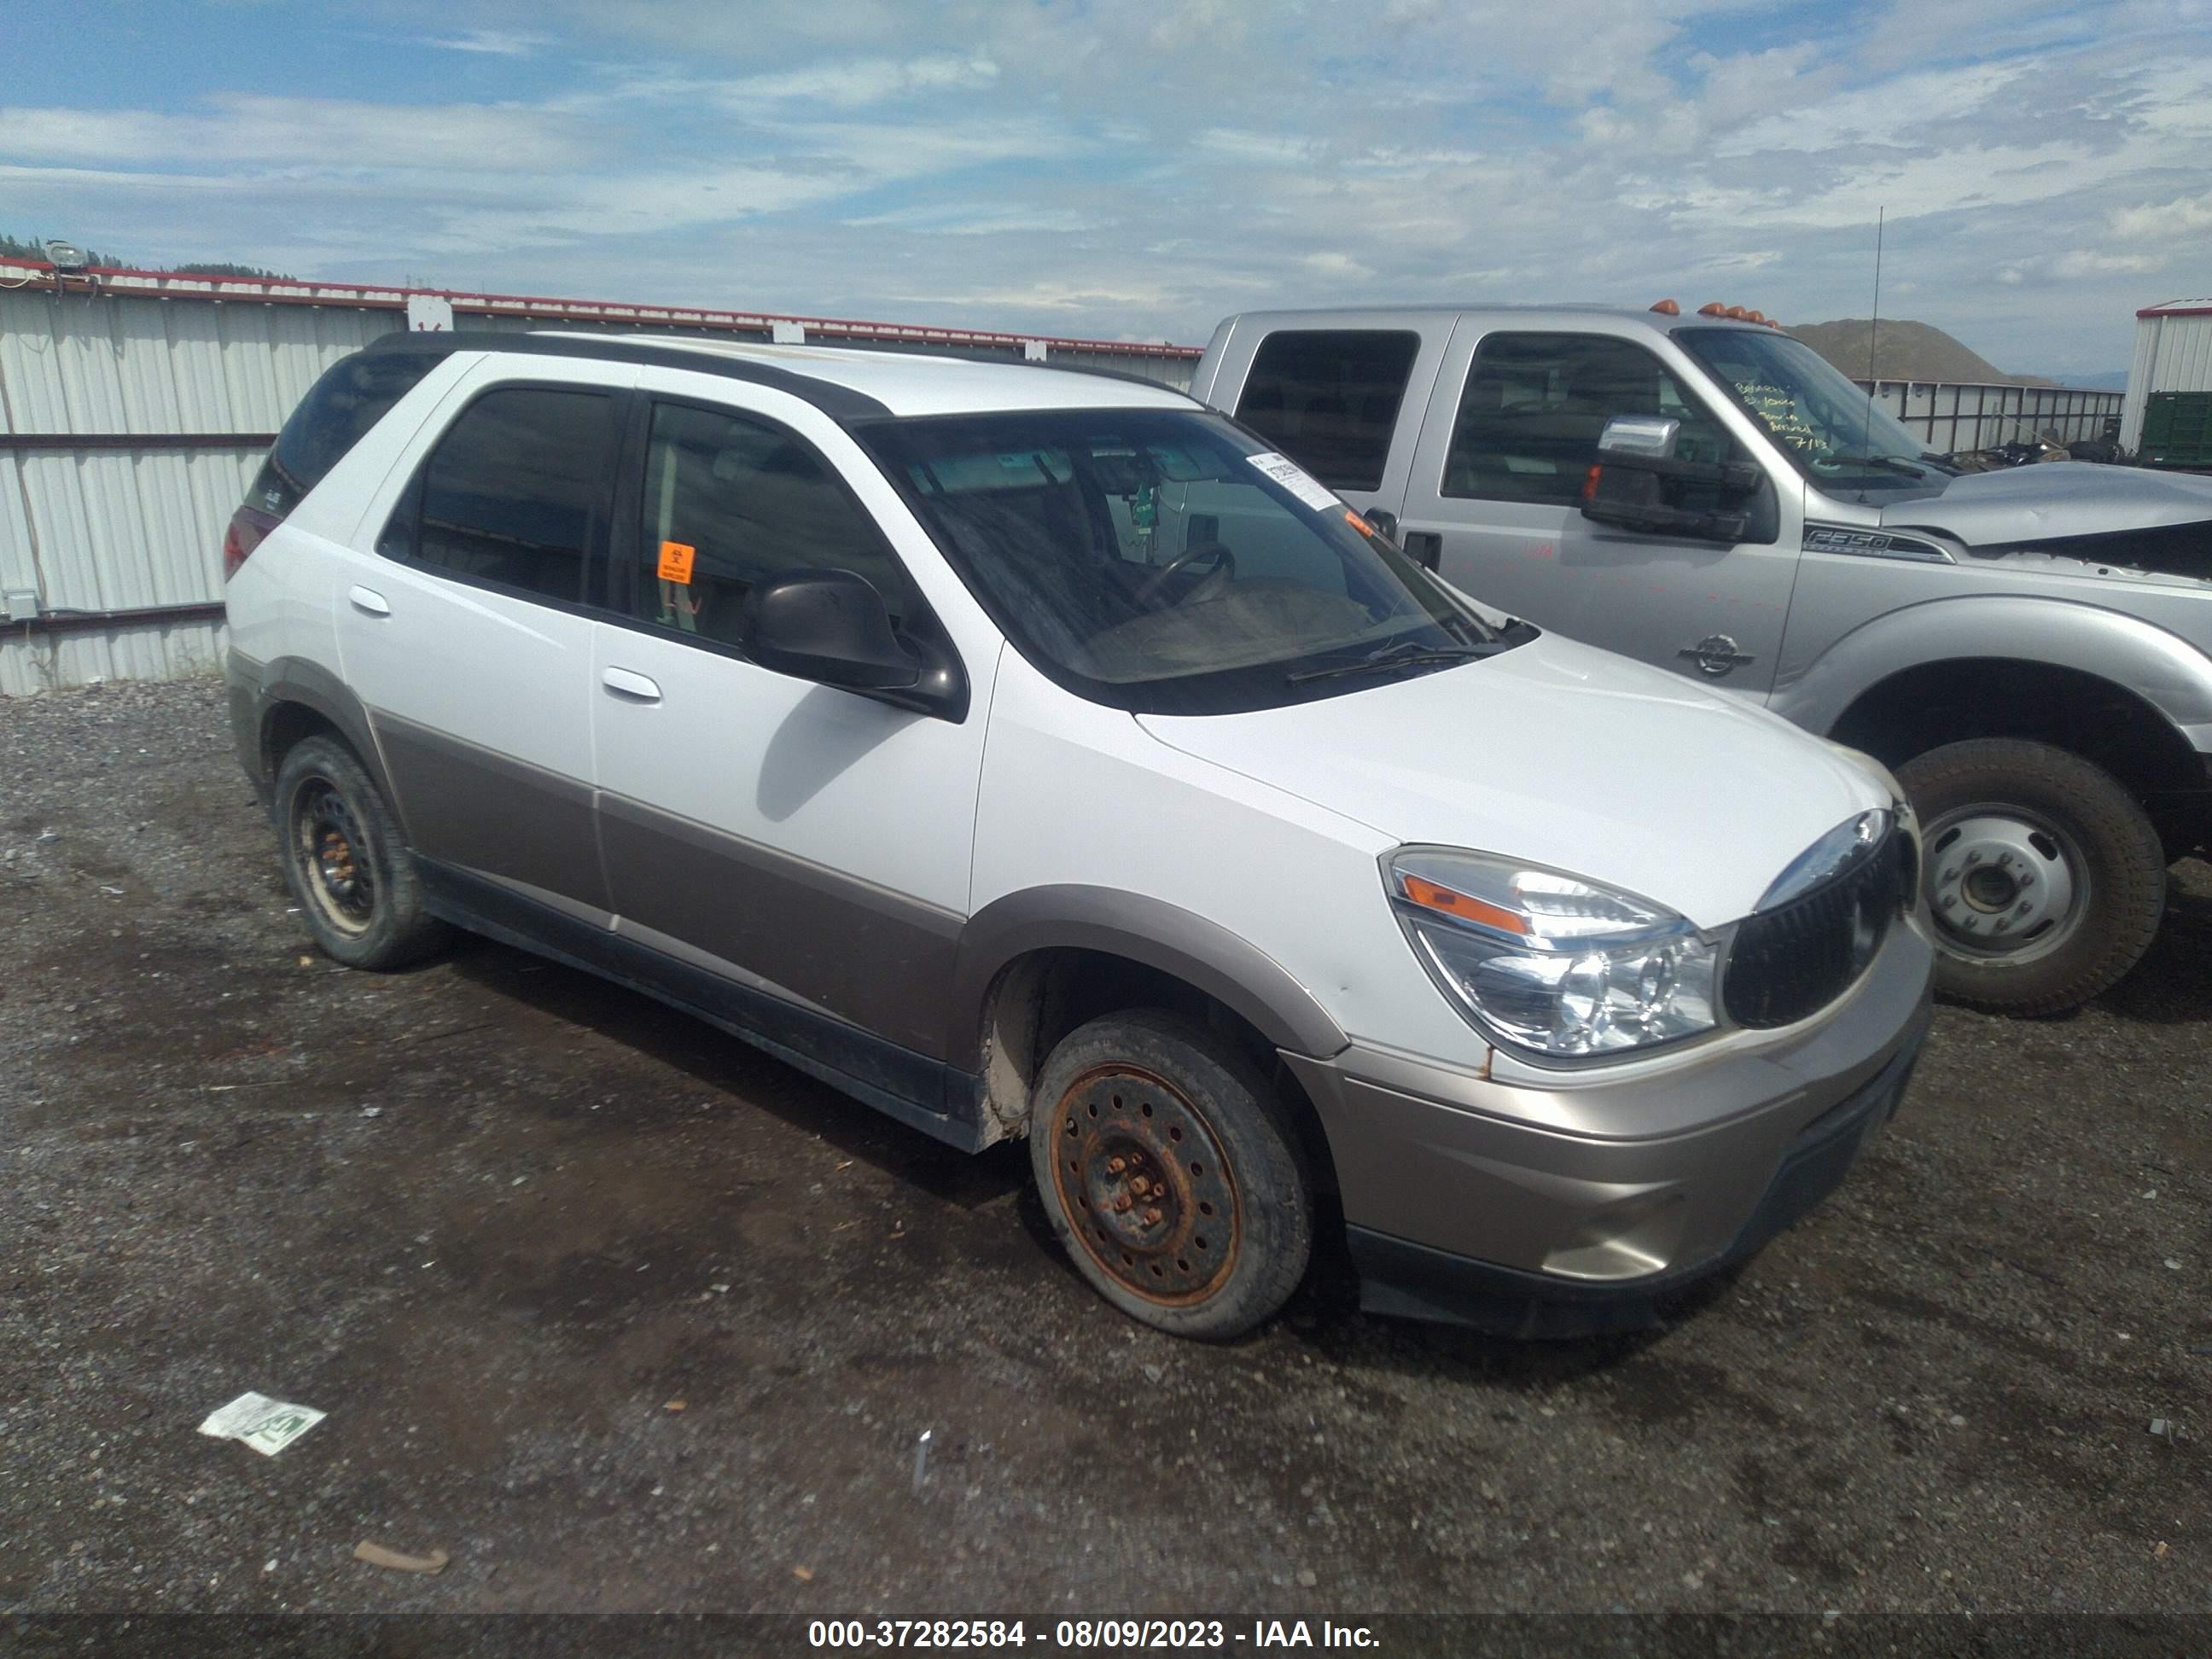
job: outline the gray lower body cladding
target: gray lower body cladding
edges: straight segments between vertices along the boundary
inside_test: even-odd
[[[1563,1339],[1647,1328],[1663,1323],[1669,1301],[1744,1261],[1814,1207],[1841,1183],[1867,1142],[1893,1115],[1908,1087],[1923,1035],[1917,1033],[1879,1074],[1803,1131],[1788,1148],[1758,1204],[1730,1243],[1713,1258],[1628,1285],[1570,1281],[1435,1250],[1370,1228],[1347,1226],[1347,1245],[1360,1275],[1363,1308],[1371,1312],[1468,1326],[1492,1334],[1523,1339]]]
[[[1744,1046],[1660,1076],[1535,1091],[1352,1046],[1329,1061],[1285,1054],[1320,1113],[1336,1167],[1346,1221],[1369,1261],[1395,1261],[1369,1274],[1370,1299],[1380,1310],[1421,1313],[1392,1289],[1407,1261],[1428,1264],[1412,1281],[1435,1282],[1439,1261],[1468,1281],[1501,1278],[1518,1304],[1553,1297],[1590,1310],[1611,1301],[1615,1311],[1735,1259],[1804,1139],[1908,1071],[1931,1018],[1932,948],[1918,925],[1897,925],[1862,981],[1808,1030],[1776,1044]],[[1474,1318],[1432,1305],[1425,1316]]]

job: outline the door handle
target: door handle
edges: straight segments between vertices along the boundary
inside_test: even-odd
[[[626,700],[644,703],[659,703],[661,700],[661,691],[657,683],[647,676],[617,666],[608,666],[602,671],[602,684],[610,693]]]
[[[391,615],[391,607],[382,595],[363,586],[355,585],[349,588],[348,596],[349,601],[356,610],[372,617],[383,617]]]

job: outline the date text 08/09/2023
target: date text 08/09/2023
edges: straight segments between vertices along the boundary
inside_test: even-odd
[[[817,1649],[1021,1649],[1033,1643],[1048,1649],[1087,1651],[1100,1650],[1163,1650],[1313,1648],[1373,1650],[1378,1643],[1369,1627],[1327,1620],[1255,1619],[1235,1621],[1221,1620],[915,1620],[879,1619],[814,1620],[807,1626],[809,1646]]]

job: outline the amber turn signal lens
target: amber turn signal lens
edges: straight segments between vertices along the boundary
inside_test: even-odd
[[[1401,877],[1407,898],[1419,906],[1520,936],[1528,933],[1528,920],[1516,913],[1413,875],[1406,874]]]

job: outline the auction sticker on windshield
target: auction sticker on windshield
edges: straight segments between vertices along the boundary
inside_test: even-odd
[[[1284,454],[1272,452],[1247,456],[1248,462],[1289,490],[1303,504],[1317,511],[1339,505],[1338,497]]]

